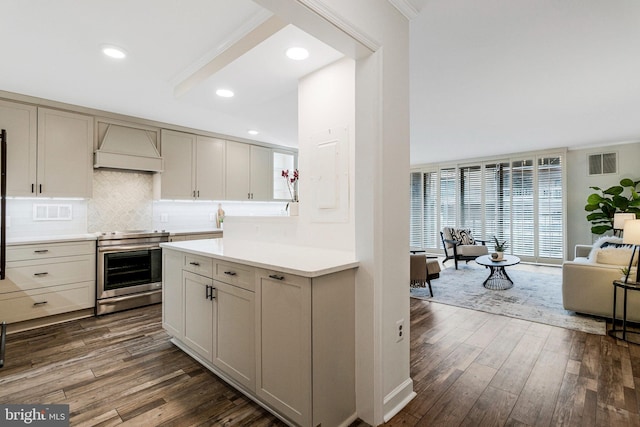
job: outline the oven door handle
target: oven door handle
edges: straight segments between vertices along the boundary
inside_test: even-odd
[[[141,245],[134,245],[118,246],[114,246],[98,247],[98,252],[104,253],[117,252],[123,252],[139,250],[150,249],[161,249],[159,245],[154,245],[145,244]]]

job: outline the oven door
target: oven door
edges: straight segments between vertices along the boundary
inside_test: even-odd
[[[161,289],[162,283],[162,255],[161,248],[156,245],[148,246],[128,246],[98,248],[97,273],[97,299],[102,299]]]

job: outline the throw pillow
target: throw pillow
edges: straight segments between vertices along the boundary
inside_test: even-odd
[[[632,249],[626,248],[622,248],[609,247],[605,248],[601,248],[596,250],[594,259],[596,264],[603,264],[624,266],[629,264],[632,252]],[[638,257],[637,252],[632,265],[637,265]]]
[[[472,235],[470,229],[459,229],[457,230],[456,230],[459,237],[455,240],[459,240],[463,245],[473,245],[475,244],[475,240]]]
[[[601,236],[592,244],[592,248],[588,258],[592,262],[596,262],[596,256],[598,249],[606,247],[610,245],[615,245],[622,244],[623,239],[619,237],[611,236]],[[631,256],[629,253],[629,257]]]

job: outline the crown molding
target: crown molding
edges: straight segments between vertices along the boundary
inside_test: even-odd
[[[416,18],[420,12],[416,8],[411,2],[410,0],[388,0],[391,5],[392,5],[399,11],[409,20]]]

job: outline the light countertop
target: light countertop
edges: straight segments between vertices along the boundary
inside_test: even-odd
[[[96,240],[99,233],[82,233],[78,234],[58,235],[29,236],[25,237],[7,238],[7,245],[9,246],[13,245],[28,244],[53,243],[58,242],[66,242]]]
[[[161,243],[161,247],[217,259],[240,263],[260,268],[270,269],[311,278],[358,267],[358,262],[352,252],[279,244],[220,238],[222,239],[212,239],[165,243]]]
[[[219,234],[223,233],[223,229],[213,228],[214,229],[202,230],[168,230],[171,236],[176,235],[180,235],[201,234]]]

